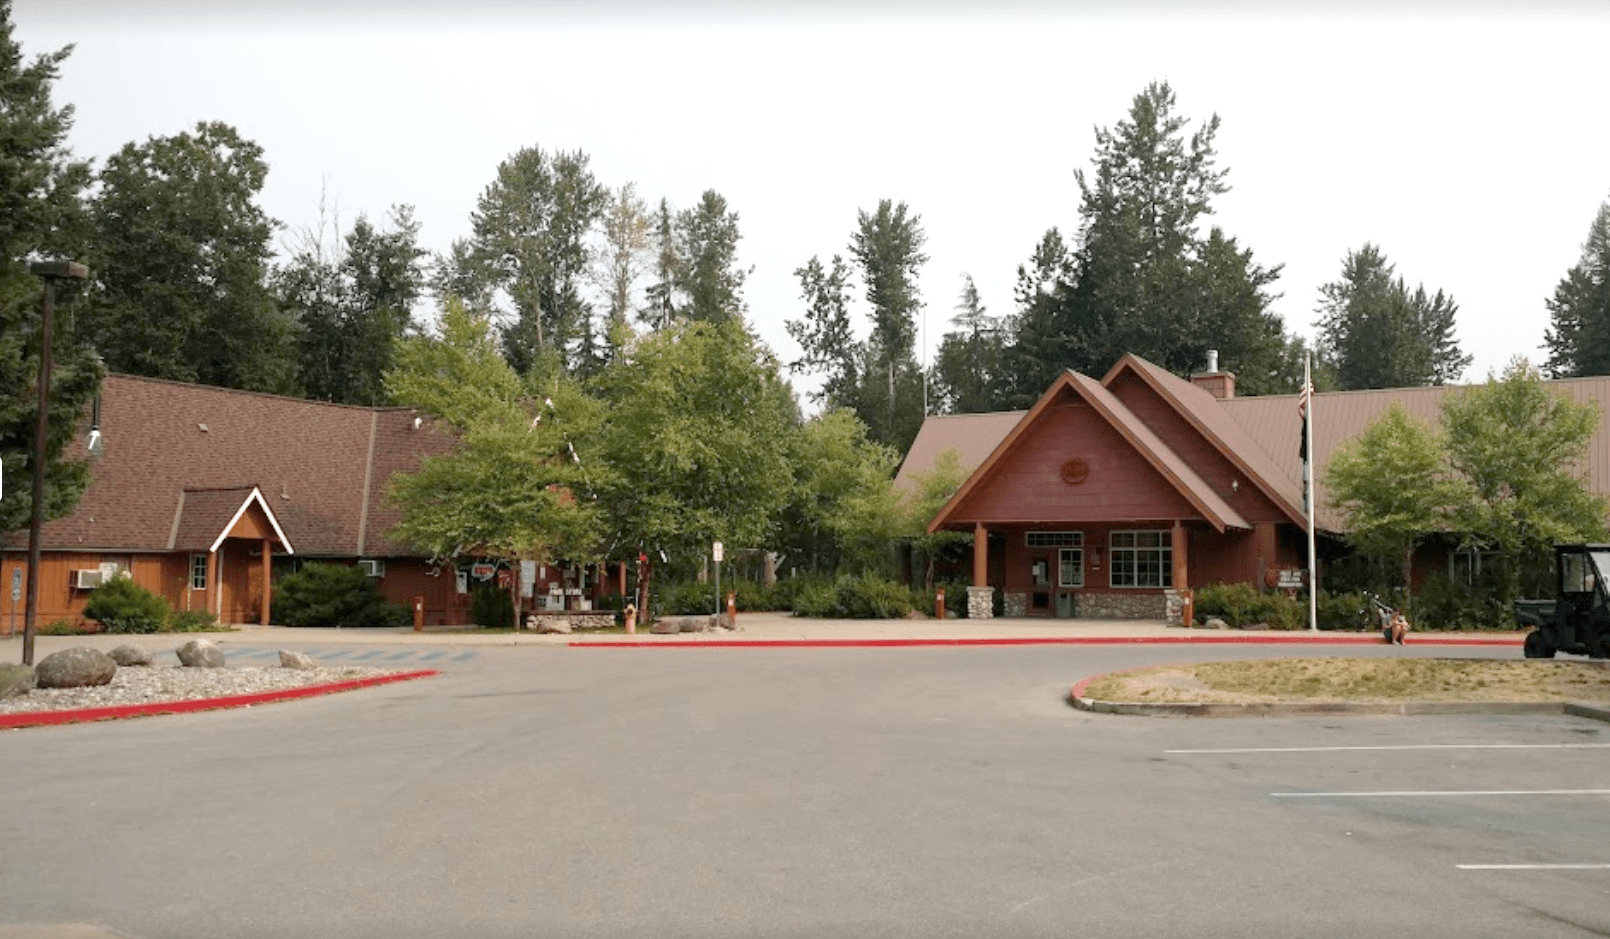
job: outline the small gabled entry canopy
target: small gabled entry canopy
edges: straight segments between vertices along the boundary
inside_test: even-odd
[[[223,593],[218,570],[218,553],[227,538],[261,541],[261,571],[260,624],[268,625],[271,606],[271,560],[275,545],[285,554],[294,554],[294,549],[275,515],[256,486],[218,489],[186,489],[182,491],[169,540],[169,549],[207,555],[206,608],[215,614],[221,614]]]
[[[1118,498],[1155,503],[1133,517],[1164,518],[1195,514],[1221,533],[1229,529],[1250,530],[1252,526],[1121,401],[1097,381],[1065,370],[930,522],[927,531],[972,529],[979,525],[1044,521],[1051,514],[1064,518],[1070,510],[1098,513],[1119,509],[1111,500]],[[1098,485],[1085,488],[1088,480]]]

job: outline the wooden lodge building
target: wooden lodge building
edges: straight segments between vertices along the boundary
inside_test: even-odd
[[[1297,394],[1236,398],[1234,375],[1211,368],[1187,381],[1135,355],[1126,355],[1099,380],[1065,371],[1028,411],[930,417],[925,421],[895,479],[898,487],[933,466],[940,453],[954,449],[971,474],[927,528],[973,533],[969,616],[988,616],[997,601],[1005,616],[1180,619],[1188,592],[1211,584],[1246,581],[1272,588],[1299,575],[1308,564],[1299,453],[1301,422]],[[1346,520],[1330,506],[1322,475],[1337,445],[1360,434],[1394,403],[1434,427],[1444,398],[1461,388],[1442,387],[1324,393],[1313,396],[1317,532],[1335,549]],[[1551,381],[1546,386],[1577,401],[1597,401],[1601,415],[1585,468],[1590,491],[1610,494],[1610,377]],[[1481,560],[1432,542],[1413,558],[1416,584],[1438,569],[1468,579]]]
[[[493,582],[509,573],[471,560],[439,568],[387,535],[400,516],[383,495],[392,475],[414,470],[422,456],[446,453],[453,443],[412,408],[350,406],[169,381],[110,374],[102,384],[100,426],[105,436],[104,455],[91,461],[91,483],[73,514],[44,524],[37,625],[64,619],[83,629],[82,611],[90,589],[123,572],[166,599],[175,610],[210,610],[224,623],[266,623],[274,581],[309,559],[362,565],[391,603],[408,606],[422,596],[426,624],[469,623],[470,589],[478,578]],[[533,605],[586,608],[606,590],[595,568],[542,567],[533,589]],[[0,556],[3,584],[26,580],[27,529],[9,535]],[[21,628],[22,600],[0,599],[0,635]],[[71,456],[83,459],[85,434],[79,434]]]

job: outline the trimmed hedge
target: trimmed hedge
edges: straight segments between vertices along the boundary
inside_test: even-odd
[[[273,588],[271,621],[284,626],[361,628],[368,627],[407,626],[411,621],[410,613],[404,607],[388,605],[374,580],[356,566],[326,563],[309,563],[297,572],[281,579]]]
[[[107,633],[149,634],[161,631],[169,620],[171,610],[165,599],[136,583],[129,577],[117,576],[96,588],[90,594],[83,613],[86,618],[99,621]]]

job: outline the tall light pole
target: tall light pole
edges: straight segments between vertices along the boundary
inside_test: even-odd
[[[35,628],[41,548],[48,424],[49,384],[51,373],[54,292],[56,281],[62,279],[84,280],[88,275],[88,269],[83,265],[69,261],[31,262],[29,272],[44,279],[40,360],[37,401],[38,407],[33,458],[32,498],[22,664],[33,665]]]

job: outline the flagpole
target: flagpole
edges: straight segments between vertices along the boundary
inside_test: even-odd
[[[1315,489],[1313,483],[1313,466],[1315,454],[1313,445],[1314,404],[1311,380],[1311,353],[1305,355],[1304,396],[1306,400],[1304,427],[1304,484],[1309,576],[1308,603],[1309,630],[1317,632],[1317,581],[1316,540],[1314,518]]]

